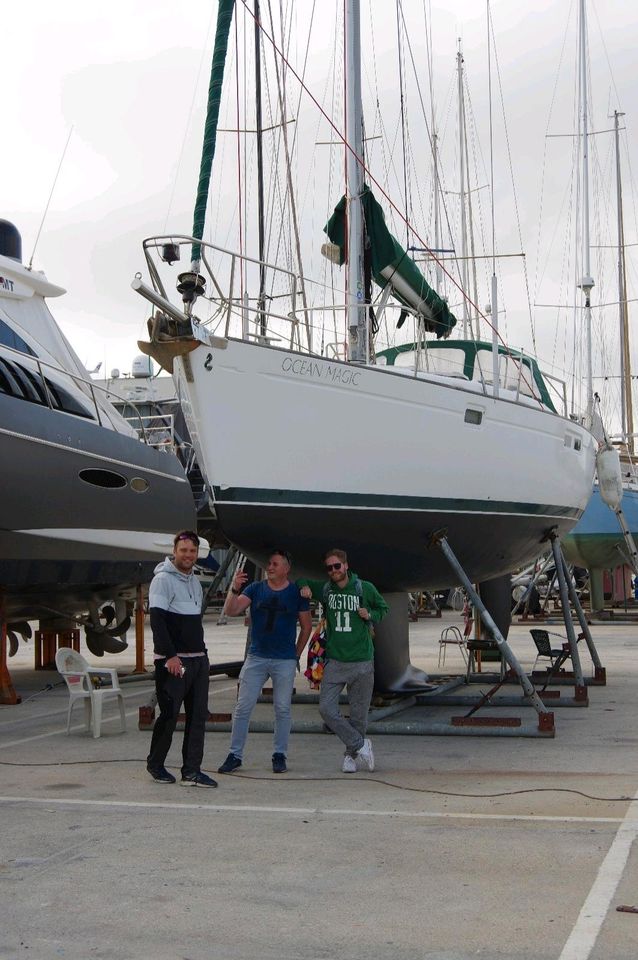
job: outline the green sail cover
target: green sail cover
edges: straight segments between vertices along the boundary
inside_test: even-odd
[[[217,129],[228,40],[235,0],[219,0],[215,41],[208,95],[208,100],[197,194],[194,212],[192,235],[198,240],[202,239],[203,234],[211,171],[215,150]],[[192,245],[192,261],[200,261],[201,245],[197,243]]]
[[[448,338],[457,320],[450,311],[446,303],[427,283],[420,271],[387,228],[383,211],[368,187],[364,186],[362,205],[367,237],[370,245],[371,265],[374,280],[381,287],[391,284],[395,299],[414,310],[418,302],[418,311],[424,321],[425,328],[440,338]],[[339,202],[324,229],[330,240],[340,248],[340,265],[345,262],[346,230],[346,199],[344,195]],[[411,292],[409,296],[397,289],[397,285],[407,284]],[[381,275],[384,269],[387,276]]]

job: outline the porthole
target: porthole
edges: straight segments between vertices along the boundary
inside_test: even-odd
[[[79,476],[84,482],[107,489],[116,489],[126,487],[127,483],[126,478],[119,474],[109,470],[101,469],[86,469],[79,472]]]
[[[467,408],[465,412],[464,418],[464,422],[475,425],[480,425],[482,421],[482,411]]]
[[[148,481],[143,478],[139,477],[135,477],[130,480],[130,486],[133,491],[137,493],[145,493],[149,489],[149,485]]]

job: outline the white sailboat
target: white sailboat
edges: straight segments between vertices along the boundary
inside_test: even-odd
[[[473,580],[488,580],[537,557],[541,540],[552,527],[562,536],[577,522],[590,496],[596,444],[582,423],[567,416],[565,390],[553,393],[533,361],[494,343],[425,339],[426,330],[447,337],[455,320],[422,278],[407,282],[395,257],[373,272],[382,288],[376,311],[404,311],[412,325],[412,344],[376,359],[366,292],[366,244],[372,231],[366,218],[362,127],[358,3],[346,5],[347,99],[343,132],[348,178],[345,203],[348,236],[337,252],[346,262],[346,289],[340,306],[323,283],[310,281],[297,272],[202,241],[201,227],[190,236],[159,236],[143,242],[151,284],[138,275],[132,286],[156,307],[150,342],[139,346],[172,372],[200,464],[207,476],[217,518],[228,539],[261,565],[275,543],[292,551],[298,572],[317,573],[324,550],[334,544],[347,550],[353,565],[388,592],[449,585],[452,574],[441,552],[427,547],[432,533],[444,527],[462,565]],[[313,346],[312,329],[327,317],[344,333],[334,340],[347,340],[347,352]],[[174,306],[167,292],[177,252],[192,245],[191,270],[178,276],[183,305]],[[219,2],[221,19],[230,22],[233,3]],[[410,260],[391,237],[402,268]],[[258,293],[249,293],[251,281],[259,282]],[[264,274],[268,277],[268,298],[264,298]]]

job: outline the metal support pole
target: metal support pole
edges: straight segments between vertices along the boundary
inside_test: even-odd
[[[202,610],[204,613],[214,597],[220,584],[221,584],[233,561],[238,556],[238,549],[235,545],[231,545],[228,550],[226,557],[220,566],[212,581],[203,597]],[[240,554],[238,559],[242,558]]]
[[[138,585],[136,593],[135,614],[135,627],[136,661],[133,674],[146,674],[144,654],[144,609],[143,590],[141,585]]]
[[[603,666],[598,655],[591,633],[590,629],[576,590],[569,573],[565,559],[559,544],[559,549],[563,568],[571,600],[576,612],[582,632],[585,640],[594,666],[595,674],[595,678],[600,681],[606,682],[606,670]]]
[[[560,591],[563,616],[568,639],[573,667],[575,683],[575,698],[580,699],[586,699],[587,695],[585,683],[577,645],[577,641],[572,621],[567,580],[564,569],[562,553],[556,533],[553,531],[549,534]]]
[[[536,710],[539,716],[539,728],[545,730],[554,728],[554,716],[552,712],[546,710],[545,706],[515,655],[502,635],[452,550],[445,536],[441,534],[435,534],[431,540],[441,548],[450,565],[460,579],[474,606],[478,610],[482,620],[495,642],[501,655],[518,677],[526,698]]]

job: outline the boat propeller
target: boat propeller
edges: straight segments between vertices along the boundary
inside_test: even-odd
[[[17,653],[19,644],[18,638],[15,632],[11,630],[7,630],[7,638],[9,645],[9,657],[13,657]]]
[[[128,646],[128,642],[122,638],[131,625],[131,617],[127,615],[120,623],[112,627],[92,624],[85,624],[85,637],[88,649],[96,656],[103,656],[105,652],[115,654],[123,652]],[[115,616],[114,608],[110,607],[102,610],[101,615],[107,614],[107,624],[111,622]]]
[[[46,606],[46,609],[60,617],[74,622],[84,627],[87,648],[95,657],[102,657],[106,653],[115,654],[123,652],[128,646],[128,642],[123,637],[131,625],[131,616],[126,612],[128,604],[124,601],[116,601],[115,606],[106,603],[100,610],[97,603],[90,604],[89,611],[89,617],[72,616]],[[118,614],[122,619],[113,626],[108,625],[118,618]],[[19,628],[24,625],[11,625]]]
[[[9,645],[9,656],[12,657],[17,653],[19,645],[18,633],[26,643],[32,636],[32,630],[28,621],[17,621],[8,624],[7,631],[7,637]]]

